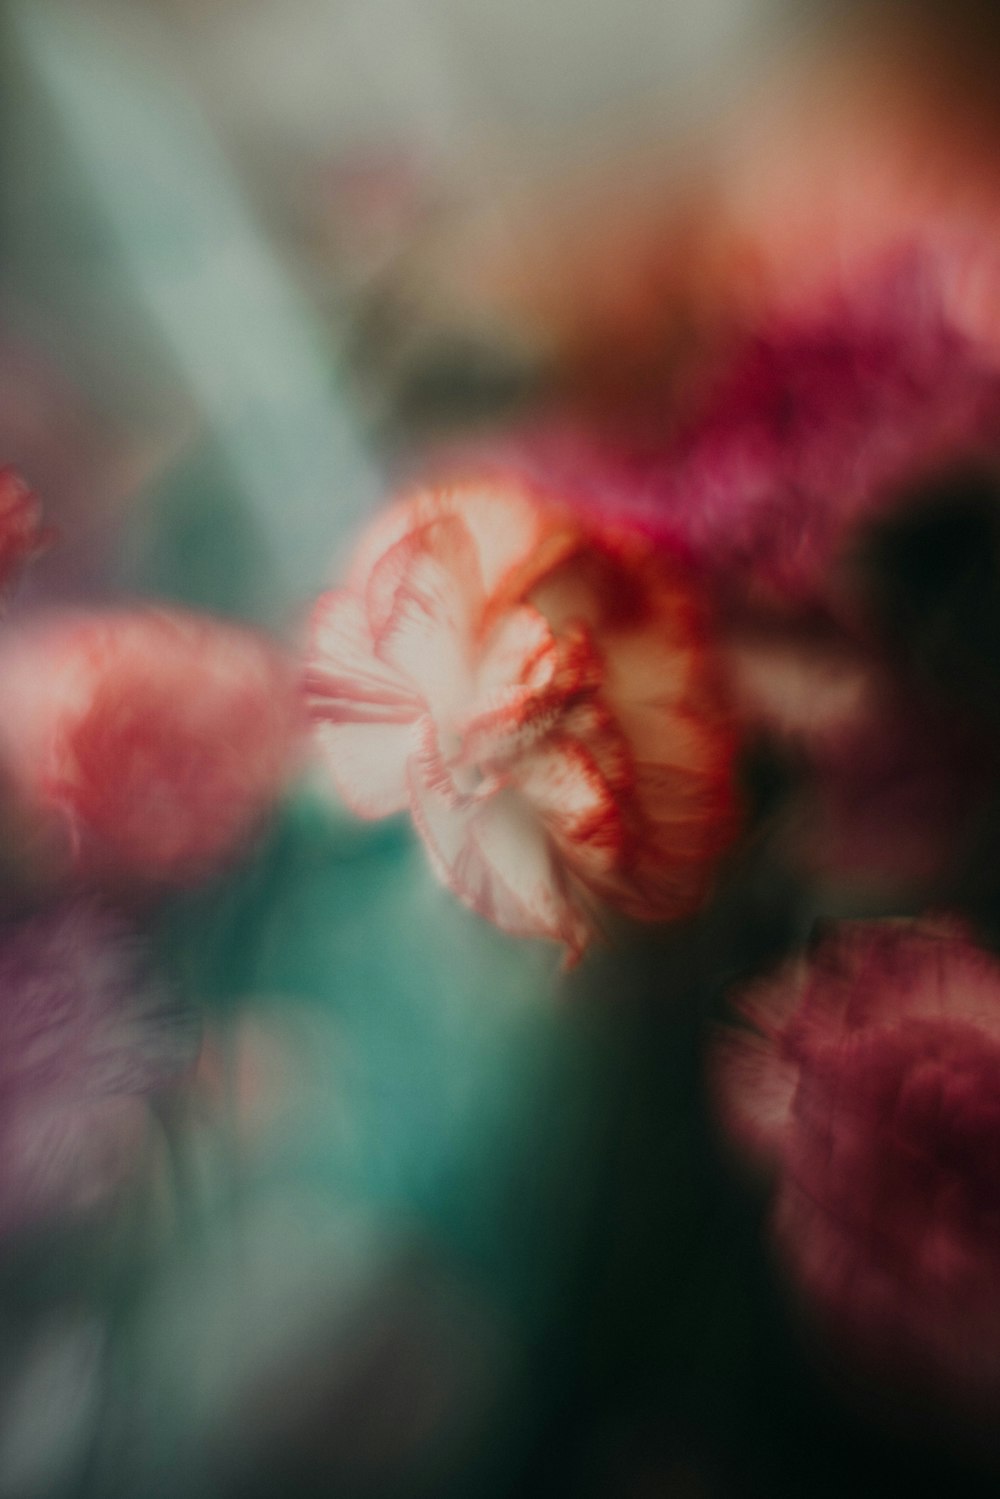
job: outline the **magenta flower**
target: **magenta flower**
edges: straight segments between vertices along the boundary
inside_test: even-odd
[[[604,901],[643,920],[690,914],[703,900],[734,827],[733,740],[697,598],[682,573],[635,542],[587,533],[567,512],[517,485],[495,483],[441,491],[427,490],[389,512],[363,542],[346,589],[324,596],[315,613],[308,682],[310,706],[331,772],[349,807],[370,818],[409,808],[437,875],[466,905],[515,935],[551,937],[578,955],[595,925],[597,906]]]
[[[886,275],[761,328],[745,339],[694,413],[681,420],[666,395],[658,404],[646,397],[631,410],[615,410],[606,422],[550,421],[505,446],[498,462],[561,487],[588,512],[624,521],[657,540],[685,550],[736,595],[806,601],[828,595],[831,571],[863,519],[891,505],[897,492],[954,457],[996,448],[1000,401],[1000,376],[993,357],[950,324],[943,311],[938,271],[930,256],[900,258]]]
[[[82,901],[61,906],[3,930],[0,936],[0,1234],[82,1215],[105,1207],[140,1164],[148,1134],[150,1098],[175,1085],[195,1053],[193,1027],[142,970],[135,942],[117,920],[93,904]]]
[[[723,1115],[739,1146],[770,1168],[774,1178],[772,1226],[777,1246],[804,1301],[845,1354],[902,1382],[995,1412],[1000,1398],[1000,964],[956,927],[929,923],[847,923],[828,936],[814,956],[747,996],[740,1006],[754,1029],[725,1036],[716,1059]]]

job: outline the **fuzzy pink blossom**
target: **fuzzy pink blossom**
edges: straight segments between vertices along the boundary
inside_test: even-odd
[[[633,540],[588,532],[561,507],[514,483],[420,491],[387,513],[362,541],[345,589],[324,595],[315,611],[307,686],[311,712],[334,780],[351,809],[368,818],[410,809],[437,876],[468,906],[513,934],[554,938],[575,957],[590,937],[603,902],[644,920],[689,914],[703,901],[734,826],[733,740],[697,595],[680,569]]]
[[[0,714],[0,755],[20,820],[35,828],[47,860],[92,876],[174,882],[203,875],[233,854],[279,794],[299,722],[292,671],[273,646],[245,629],[176,610],[136,609],[55,617],[6,639],[0,653],[3,710]]]
[[[724,1118],[739,1145],[774,1175],[773,1234],[802,1298],[843,1353],[922,1392],[949,1393],[969,1407],[996,1411],[1000,1397],[1000,964],[955,926],[943,923],[846,923],[827,936],[813,956],[747,996],[740,1006],[753,1029],[730,1032],[721,1042],[715,1065]]]

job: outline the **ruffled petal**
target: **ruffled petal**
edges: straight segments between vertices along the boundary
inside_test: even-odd
[[[590,936],[586,920],[570,899],[546,832],[525,802],[510,790],[490,799],[470,822],[470,841],[466,844],[455,870],[456,886],[465,901],[500,927],[515,935],[545,937],[565,944],[572,959],[579,955]]]
[[[557,559],[578,544],[578,528],[541,503],[530,490],[506,480],[498,482],[483,481],[419,491],[384,514],[366,535],[353,563],[351,579],[362,592],[379,562],[405,537],[440,519],[459,516],[466,526],[475,550],[477,571],[486,600],[502,595],[505,603],[517,602],[538,575],[552,567]]]
[[[550,634],[546,642],[532,619],[537,612],[527,607],[511,616],[512,623],[522,614],[525,640],[536,642],[523,660],[520,676],[515,685],[481,694],[473,711],[455,725],[462,742],[461,761],[491,764],[507,763],[531,751],[545,735],[551,732],[575,701],[581,701],[601,684],[602,664],[585,629],[574,630],[556,641]],[[507,648],[515,629],[503,629],[508,642],[495,649],[494,660],[506,660],[507,667],[514,667],[514,651]],[[494,669],[493,674],[498,679],[501,673]]]
[[[587,941],[587,924],[569,900],[542,826],[513,792],[505,789],[485,800],[472,798],[456,800],[444,785],[427,774],[427,768],[412,761],[409,774],[412,813],[437,877],[470,909],[514,936],[547,938],[565,944],[574,959]]]
[[[487,698],[517,683],[542,691],[552,679],[556,665],[556,641],[548,622],[537,609],[524,605],[506,613],[493,631],[485,645],[477,672],[477,698]]]
[[[559,736],[548,741],[517,766],[516,783],[558,845],[568,864],[585,878],[601,877],[619,866],[624,855],[627,835],[618,803],[594,756],[581,742]]]
[[[769,1042],[751,1031],[730,1029],[719,1034],[712,1058],[711,1082],[719,1116],[725,1130],[751,1159],[762,1165],[774,1165],[780,1156],[791,1117],[798,1077],[798,1067]]]
[[[471,697],[474,642],[482,610],[482,588],[475,549],[463,521],[454,516],[436,520],[400,540],[373,569],[367,595],[368,614],[372,625],[376,653],[380,660],[420,694],[439,723],[447,719]]]
[[[326,594],[315,608],[305,685],[307,700],[313,718],[322,725],[370,723],[403,724],[413,722],[423,706],[415,693],[376,656],[363,602],[347,590]]]

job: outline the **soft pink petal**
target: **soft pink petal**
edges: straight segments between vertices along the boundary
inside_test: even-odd
[[[379,723],[396,724],[412,722],[421,710],[420,700],[392,669],[385,666],[375,654],[362,600],[347,591],[325,594],[314,611],[306,681],[307,700],[313,718],[323,724],[356,723]]]
[[[786,1132],[791,1123],[791,1113],[798,1081],[798,1066],[785,1058],[773,1044],[752,1032],[731,1030],[720,1035],[712,1058],[712,1083],[720,1117],[726,1131],[750,1158],[761,1164],[775,1164],[780,1157]]]
[[[572,528],[555,524],[551,512],[529,491],[506,480],[421,490],[383,514],[364,538],[352,566],[352,581],[363,590],[378,562],[404,537],[442,518],[459,516],[467,527],[475,549],[478,575],[487,599],[502,591],[512,599],[514,590],[509,586],[527,565],[529,576],[536,561],[551,566],[550,559],[571,545]]]
[[[411,810],[438,879],[451,889],[466,906],[511,934],[524,937],[542,937],[565,943],[575,957],[586,943],[586,925],[566,896],[542,827],[510,791],[501,792],[484,802],[469,799],[457,804],[445,788],[429,779],[424,770],[414,762],[410,768]]]
[[[562,704],[555,694],[540,694],[527,687],[516,686],[497,693],[472,716],[457,720],[456,731],[461,743],[461,763],[488,766],[504,764],[530,751],[537,742],[552,730],[558,720]]]
[[[159,882],[194,878],[226,859],[252,832],[274,802],[291,764],[300,723],[300,700],[291,666],[269,643],[246,630],[178,610],[119,610],[52,616],[6,638],[3,676],[7,708],[2,729],[4,763],[19,789],[26,824],[35,826],[40,858],[54,869],[70,861],[98,878],[139,877]]]
[[[539,611],[526,604],[506,612],[485,644],[477,672],[476,687],[478,699],[486,698],[515,684],[524,684],[541,691],[551,681],[556,663],[556,642],[548,622]]]
[[[603,778],[619,800],[629,797],[634,790],[635,778],[634,766],[629,747],[618,725],[604,704],[592,698],[584,698],[567,709],[560,722],[560,731],[563,736],[577,740],[585,745],[595,761]]]
[[[459,517],[445,517],[405,537],[374,567],[369,590],[369,611],[375,631],[375,649],[380,660],[421,694],[439,723],[447,719],[471,694],[474,642],[482,609],[482,592],[475,551],[467,529]]]
[[[516,935],[545,937],[563,942],[574,956],[582,950],[589,936],[586,922],[570,900],[550,843],[542,825],[523,800],[510,790],[489,800],[471,822],[472,838],[456,868],[456,881],[473,896],[469,903],[503,929]]]

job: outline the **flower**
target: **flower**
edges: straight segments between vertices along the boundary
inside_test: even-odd
[[[2,650],[3,711],[0,715],[0,756],[18,801],[53,846],[48,855],[84,873],[175,881],[196,877],[219,864],[246,838],[278,793],[288,764],[298,718],[293,677],[277,650],[248,631],[181,611],[147,609],[56,617],[7,639]]]
[[[776,1179],[772,1224],[778,1247],[804,1297],[839,1345],[871,1368],[974,1405],[1000,1400],[1000,964],[954,924],[888,921],[846,924],[834,929],[813,956],[747,997],[740,1006],[755,1029],[726,1035],[715,1058],[724,1117],[741,1145],[769,1166]]]
[[[633,540],[588,531],[562,509],[525,488],[495,482],[420,492],[388,512],[363,541],[345,589],[324,595],[315,611],[307,685],[309,704],[334,780],[354,812],[375,818],[409,808],[437,875],[468,906],[513,934],[557,939],[576,957],[594,929],[597,900],[644,920],[674,917],[694,911],[706,896],[715,864],[734,831],[733,734],[719,690],[699,600],[681,569]]]
[[[15,468],[8,466],[0,469],[0,590],[7,588],[19,571],[22,564],[45,548],[50,539],[50,532],[42,525],[40,504],[37,497],[29,488]]]
[[[181,1010],[143,971],[134,940],[118,920],[90,901],[71,901],[0,931],[0,1234],[46,1224],[54,1218],[83,1216],[105,1205],[138,1165],[147,1131],[150,1097],[175,1085],[195,1057],[195,1031]]]

